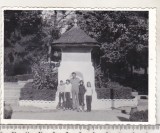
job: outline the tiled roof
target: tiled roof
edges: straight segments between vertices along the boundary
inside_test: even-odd
[[[93,38],[92,38],[86,34],[83,30],[76,26],[75,26],[68,31],[63,34],[62,35],[59,39],[53,42],[53,44],[74,44],[72,45],[77,44],[97,44],[98,42]]]

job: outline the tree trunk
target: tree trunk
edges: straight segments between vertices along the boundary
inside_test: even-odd
[[[133,65],[130,65],[130,70],[131,68],[130,73],[131,71],[131,76],[133,76]]]
[[[48,58],[48,62],[52,63],[51,62],[51,45],[49,43],[48,48],[48,56],[49,54]]]
[[[147,75],[148,73],[147,67],[145,67],[144,70],[144,74]]]

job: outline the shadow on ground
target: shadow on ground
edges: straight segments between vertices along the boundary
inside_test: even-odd
[[[118,116],[117,118],[121,121],[129,121],[129,119],[126,119],[128,118]]]

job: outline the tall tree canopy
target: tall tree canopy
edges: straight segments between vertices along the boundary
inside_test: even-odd
[[[133,66],[140,68],[140,67],[145,68],[147,73],[148,61],[148,11],[63,11],[65,10],[60,11],[56,10],[52,11],[43,10],[45,11],[37,10],[32,11],[10,10],[5,10],[4,13],[4,35],[5,57],[5,71],[6,73],[10,70],[16,66],[21,66],[25,62],[30,65],[32,60],[36,58],[37,60],[41,59],[41,55],[46,54],[50,46],[51,42],[59,38],[61,34],[70,29],[74,24],[75,17],[78,21],[78,25],[89,35],[94,38],[101,43],[100,48],[101,67],[105,69],[110,69],[106,67],[114,65],[129,66],[132,71]],[[19,72],[19,74],[23,72]]]
[[[6,10],[5,12],[4,10],[4,47],[5,47],[4,51],[5,63],[4,61],[5,69],[5,74],[13,75],[17,73],[18,74],[22,74],[24,70],[25,72],[28,71],[31,57],[34,49],[33,46],[36,44],[40,44],[39,33],[42,25],[41,24],[41,20],[40,11],[25,11],[13,10],[15,11],[10,10]],[[28,64],[28,66],[24,65],[27,64]]]
[[[79,20],[79,24],[83,30],[84,30],[91,36],[97,39],[97,41],[101,43],[101,54],[102,52],[101,58],[103,62],[102,64],[107,68],[106,66],[110,66],[110,64],[121,64],[130,65],[132,70],[132,66],[141,67],[147,69],[148,65],[148,54],[147,56],[148,50],[148,12],[142,11],[133,11],[135,12],[127,11],[96,11],[92,12],[86,11],[76,11]]]

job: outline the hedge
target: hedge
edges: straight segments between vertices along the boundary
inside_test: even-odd
[[[132,94],[131,96],[132,88],[128,87],[125,87],[113,82],[111,82],[105,85],[107,86],[104,88],[96,88],[97,96],[98,99],[132,99]]]
[[[33,79],[33,75],[31,74],[23,74],[23,75],[9,76],[4,76],[4,82],[12,82],[23,81],[27,81],[29,79]]]
[[[100,99],[110,99],[111,97],[110,98],[111,92],[111,90],[109,89],[103,88],[100,88],[96,89],[97,94],[97,98]]]
[[[17,82],[18,80],[16,76],[4,76],[4,82]]]
[[[128,87],[124,87],[119,89],[115,88],[113,90],[113,94],[111,94],[111,98],[116,99],[130,99],[133,97],[131,95],[132,89]]]
[[[30,83],[28,83],[21,89],[20,96],[20,100],[39,100],[50,101],[54,101],[56,96],[56,90],[50,89],[37,89],[33,88],[31,81]]]
[[[33,75],[31,74],[24,74],[22,75],[16,75],[17,79],[20,81],[25,81],[31,79],[33,79]]]

